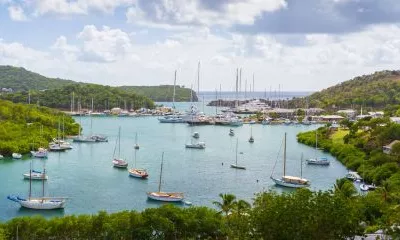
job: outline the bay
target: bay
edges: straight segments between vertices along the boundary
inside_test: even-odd
[[[34,168],[39,170],[45,165],[49,178],[45,185],[47,194],[54,196],[66,196],[70,198],[64,210],[56,211],[34,211],[21,208],[17,204],[6,199],[8,194],[18,194],[26,197],[28,193],[29,182],[23,179],[22,174],[29,171],[30,157],[20,160],[0,159],[0,220],[6,220],[19,216],[39,214],[49,217],[76,214],[91,214],[103,210],[110,212],[125,210],[142,210],[146,208],[160,206],[160,203],[147,200],[146,191],[157,191],[162,151],[164,152],[163,191],[184,191],[186,199],[196,205],[212,206],[212,201],[219,200],[218,193],[231,193],[242,199],[251,201],[255,193],[270,189],[278,191],[290,191],[275,186],[269,178],[276,161],[275,176],[281,176],[282,170],[282,141],[284,133],[288,134],[287,151],[287,174],[300,176],[300,159],[302,152],[305,157],[326,156],[332,159],[331,166],[325,167],[303,165],[303,176],[311,180],[311,190],[324,190],[331,189],[336,179],[344,176],[347,172],[346,168],[330,155],[296,142],[296,133],[314,129],[319,126],[278,126],[246,125],[234,128],[235,137],[229,137],[229,127],[217,126],[205,126],[191,127],[186,124],[160,124],[156,117],[101,117],[93,119],[93,132],[109,136],[109,143],[73,144],[74,149],[64,153],[50,153],[47,160],[33,159]],[[119,126],[121,127],[121,155],[129,161],[131,168],[133,163],[135,135],[137,131],[140,148],[137,153],[137,166],[146,168],[149,173],[149,180],[142,180],[129,177],[127,171],[113,168],[111,163]],[[184,145],[191,141],[191,134],[194,130],[200,132],[200,141],[205,141],[207,146],[205,150],[185,149]],[[240,165],[246,166],[247,170],[237,170],[229,168],[235,159],[236,137],[239,140],[239,160]],[[77,117],[76,120],[82,122],[85,134],[90,132],[90,117]],[[41,196],[41,181],[33,183],[33,196]],[[251,126],[255,140],[252,145],[248,141]],[[176,103],[180,109],[186,109],[189,103]],[[214,108],[205,106],[205,112],[215,112]]]

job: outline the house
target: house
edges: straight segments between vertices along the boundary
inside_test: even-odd
[[[382,111],[379,111],[375,112],[368,112],[368,114],[374,118],[379,118],[384,116],[384,112]]]
[[[383,146],[383,152],[386,154],[390,154],[392,149],[393,145],[397,143],[400,143],[400,142],[399,140],[395,140],[393,141],[389,144],[385,146]]]
[[[344,119],[344,117],[337,115],[323,115],[319,116],[312,116],[312,119],[317,121],[330,122],[336,122],[336,123]]]

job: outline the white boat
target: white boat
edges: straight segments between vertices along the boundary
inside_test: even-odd
[[[363,183],[364,184],[360,184],[360,187],[359,185],[361,191],[366,191],[375,190],[376,188],[377,187],[373,184],[371,185]]]
[[[349,171],[346,175],[345,177],[350,180],[354,181],[359,182],[363,179],[362,178],[358,173],[353,171]]]
[[[23,174],[24,178],[24,179],[41,180],[46,180],[48,179],[48,175],[44,172],[37,171],[33,170],[32,170],[28,173]]]
[[[15,159],[21,159],[22,157],[23,156],[19,153],[12,153],[12,158]]]
[[[159,118],[158,119],[160,123],[186,123],[186,122],[181,116],[177,115],[169,115],[171,116],[166,116]]]
[[[311,158],[306,160],[306,163],[310,165],[321,165],[325,166],[330,165],[330,162],[328,158],[326,157],[314,157],[316,158]],[[315,149],[318,150],[318,138],[317,129],[316,131],[316,142]]]
[[[246,168],[243,166],[239,166],[238,163],[238,140],[237,138],[236,145],[236,151],[235,164],[232,164],[230,165],[231,167],[232,168],[245,170]]]
[[[158,191],[156,192],[147,192],[147,197],[150,199],[158,201],[171,202],[182,202],[184,199],[184,194],[181,192],[162,192],[161,189],[162,181],[163,165],[163,161],[164,153],[163,151],[162,156],[159,181]]]
[[[194,132],[192,136],[194,138],[198,139],[200,136],[198,132]]]
[[[194,143],[186,144],[185,146],[186,148],[201,149],[205,149],[206,146],[204,142],[197,142],[199,143]]]
[[[129,176],[137,178],[146,179],[148,176],[147,170],[145,169],[136,168],[137,157],[136,152],[137,151],[135,148],[134,153],[134,168],[128,170],[129,174]]]
[[[23,198],[15,195],[11,195],[7,196],[8,199],[15,202],[19,203],[21,207],[30,208],[28,209],[45,210],[60,209],[65,207],[66,201],[67,198],[63,197],[45,197],[44,180],[46,179],[42,179],[42,197],[33,197],[31,196],[32,190],[32,177],[30,177],[29,180],[29,194],[28,199]],[[31,166],[30,175],[32,172],[32,164]],[[45,170],[43,172],[45,175]]]
[[[288,119],[285,119],[284,122],[285,125],[289,125],[293,123]]]
[[[135,142],[134,149],[137,150],[140,148],[137,142],[137,132],[135,135]]]
[[[294,188],[301,188],[310,186],[310,182],[306,179],[301,177],[291,176],[286,175],[286,134],[285,132],[284,139],[284,145],[283,164],[283,176],[280,178],[274,178],[273,176],[273,172],[272,172],[270,177],[274,182],[276,185],[285,187]],[[302,160],[301,162],[301,176],[302,174]]]
[[[114,150],[113,156],[113,160],[112,162],[114,167],[119,168],[127,168],[128,164],[127,162],[120,157],[120,141],[121,131],[121,127],[119,127],[118,137],[116,143]],[[117,144],[118,146],[118,157],[116,157],[116,156]]]
[[[0,154],[0,159],[3,159],[4,157],[4,156]]]
[[[32,157],[39,158],[47,158],[48,154],[48,153],[47,149],[43,148],[39,148],[38,151],[31,151],[31,153]]]

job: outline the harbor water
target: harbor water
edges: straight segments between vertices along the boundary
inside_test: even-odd
[[[331,159],[331,165],[326,167],[320,166],[310,166],[303,163],[303,176],[311,181],[311,190],[327,190],[332,188],[336,179],[344,176],[348,170],[329,154],[296,142],[296,133],[315,129],[318,125],[306,126],[298,125],[288,126],[280,125],[272,126],[255,124],[234,128],[235,137],[228,136],[230,127],[218,126],[200,126],[192,127],[187,124],[160,124],[156,117],[85,117],[76,117],[77,122],[81,122],[86,134],[92,132],[108,136],[110,142],[102,143],[89,143],[73,144],[74,148],[70,151],[59,153],[49,153],[48,160],[33,159],[34,168],[40,171],[45,165],[49,178],[45,185],[46,195],[50,196],[69,197],[65,210],[47,211],[38,211],[23,209],[16,203],[5,199],[10,194],[28,195],[29,181],[23,179],[22,173],[29,172],[30,157],[20,160],[0,159],[0,220],[7,220],[17,216],[41,214],[47,217],[75,214],[91,214],[103,210],[114,212],[124,210],[141,210],[151,207],[158,207],[160,203],[147,200],[146,192],[158,190],[161,156],[164,151],[164,163],[162,185],[163,191],[184,192],[185,198],[196,206],[213,206],[212,201],[219,200],[218,193],[233,193],[240,199],[251,201],[255,193],[271,189],[278,191],[291,191],[274,186],[270,176],[277,160],[274,176],[281,176],[283,167],[282,156],[282,144],[284,133],[288,133],[287,146],[287,175],[300,176],[302,153],[305,159],[317,156],[325,156]],[[129,162],[129,168],[133,166],[135,134],[138,133],[137,167],[146,168],[149,173],[149,179],[143,180],[129,177],[127,170],[112,168],[112,159],[119,127],[121,127],[121,156]],[[192,141],[191,134],[195,131],[199,132],[201,141],[206,142],[206,150],[186,149],[184,145]],[[246,170],[233,169],[229,167],[235,160],[236,138],[239,142],[238,165],[246,166]],[[41,181],[33,183],[33,196],[41,196]],[[253,144],[248,142],[251,129],[255,140]],[[206,112],[213,112],[215,108],[205,107]],[[188,104],[180,103],[178,107],[185,108]]]

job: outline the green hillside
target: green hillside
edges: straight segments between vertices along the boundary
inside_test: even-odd
[[[119,88],[94,84],[68,84],[70,85],[55,89],[43,91],[30,91],[30,97],[31,103],[52,108],[62,109],[67,110],[71,109],[71,104],[72,94],[74,94],[74,109],[77,110],[79,102],[82,109],[91,109],[92,101],[93,98],[93,104],[94,110],[102,111],[106,109],[110,109],[116,107],[131,109],[132,108],[137,109],[142,107],[149,108],[154,108],[154,102],[148,98],[144,96],[120,90]],[[12,101],[18,103],[27,103],[29,94],[26,90],[21,92],[2,94],[0,98]]]
[[[52,89],[57,88],[68,85],[72,83],[77,83],[70,80],[65,80],[57,78],[48,78],[36,73],[27,70],[23,68],[10,66],[0,66],[0,88],[11,88],[15,91],[39,90],[48,89]]]
[[[29,71],[23,68],[10,66],[0,66],[0,89],[5,88],[11,88],[15,92],[39,90],[49,90],[65,87],[72,84],[77,84],[78,82],[56,78],[48,78],[39,74]],[[173,86],[169,85],[162,85],[160,86],[125,86],[117,87],[121,92],[125,91],[131,94],[146,96],[154,101],[165,102],[172,101],[173,91]],[[178,86],[176,88],[176,101],[190,101],[190,89]],[[193,90],[193,97],[194,101],[198,101],[196,94]],[[88,83],[78,83],[85,86]],[[99,98],[98,101],[106,99]],[[96,93],[91,95],[97,95]]]
[[[0,100],[0,155],[9,156],[14,152],[23,153],[28,153],[33,147],[38,149],[39,145],[47,147],[49,140],[57,136],[57,132],[58,122],[64,119],[66,135],[77,135],[79,126],[72,118],[56,110],[42,107],[38,107],[35,105],[15,104],[8,101]],[[42,126],[43,128],[42,133],[40,130]]]
[[[387,105],[396,104],[400,104],[400,71],[391,71],[387,70],[385,71],[381,71],[368,75],[359,76],[349,80],[315,93],[305,98],[294,99],[291,104],[298,106],[306,106],[306,99],[311,107],[334,108],[341,108],[350,107],[354,105],[376,108],[382,108]]]
[[[159,86],[121,86],[120,88],[126,91],[135,93],[143,95],[148,97],[157,102],[171,102],[173,99],[173,85],[161,85]],[[191,98],[191,91],[189,88],[185,88],[180,86],[176,86],[176,93],[175,102],[189,102]],[[192,90],[193,101],[198,101],[198,99],[195,91]]]

